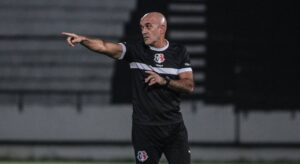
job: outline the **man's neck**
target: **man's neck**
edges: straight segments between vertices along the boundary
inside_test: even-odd
[[[164,38],[161,39],[153,45],[150,46],[157,48],[161,48],[165,47],[168,43],[168,41]]]

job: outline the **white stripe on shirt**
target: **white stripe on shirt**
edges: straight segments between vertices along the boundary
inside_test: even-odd
[[[190,67],[178,69],[172,68],[167,68],[153,67],[153,66],[142,63],[135,62],[131,62],[130,64],[130,68],[133,69],[138,69],[148,71],[153,71],[160,74],[166,74],[177,75],[184,72],[192,72],[192,68]]]

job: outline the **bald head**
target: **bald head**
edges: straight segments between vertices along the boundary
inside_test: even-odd
[[[144,19],[150,19],[154,21],[156,23],[160,25],[162,25],[166,27],[167,26],[167,22],[165,17],[162,13],[158,12],[148,12],[150,13],[146,13],[141,19],[142,22]]]
[[[165,37],[167,28],[167,24],[166,19],[164,15],[158,12],[152,12],[145,14],[140,20],[140,26],[141,30],[144,40],[145,44],[159,48],[165,45],[166,44]]]

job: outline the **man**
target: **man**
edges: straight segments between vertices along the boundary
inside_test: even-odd
[[[189,164],[191,160],[187,133],[180,110],[180,93],[192,93],[194,89],[193,74],[191,69],[189,56],[186,50],[183,46],[169,42],[165,38],[167,27],[167,22],[165,17],[160,12],[151,12],[144,15],[140,20],[140,26],[144,41],[136,44],[120,43],[114,43],[98,39],[94,39],[71,33],[62,32],[67,38],[68,45],[74,46],[79,43],[91,50],[116,59],[129,61],[132,76],[133,110],[132,137],[132,141],[135,153],[136,163],[141,163],[158,164],[162,154],[164,154],[170,164]]]

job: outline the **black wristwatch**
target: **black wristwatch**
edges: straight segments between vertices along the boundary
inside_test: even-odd
[[[167,76],[165,77],[166,83],[164,86],[168,87],[169,84],[171,79]]]

